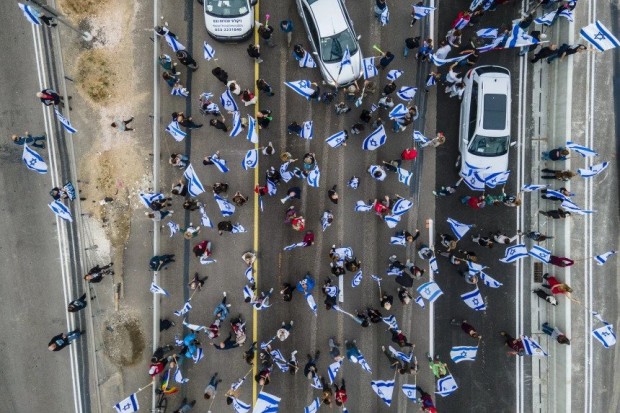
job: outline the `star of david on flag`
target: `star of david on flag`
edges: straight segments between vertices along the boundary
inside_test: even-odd
[[[372,132],[369,136],[364,139],[362,146],[363,150],[375,150],[386,143],[387,136],[383,125],[381,125]]]
[[[525,352],[525,354],[533,356],[538,356],[545,357],[549,355],[542,349],[538,343],[531,338],[527,336],[523,335],[521,337]]]
[[[48,171],[48,167],[44,160],[42,156],[32,149],[26,144],[24,144],[22,159],[27,168],[40,174],[46,174]]]
[[[302,130],[300,136],[300,137],[304,139],[311,140],[313,137],[313,121],[311,120],[309,121],[305,121],[302,126]]]
[[[186,169],[183,175],[186,180],[187,180],[187,184],[188,194],[193,197],[196,197],[205,191],[204,187],[197,176],[191,164],[189,164]]]
[[[243,129],[240,112],[239,111],[235,111],[234,113],[233,111],[233,119],[231,131],[229,135],[231,137],[235,137],[239,135]]]
[[[528,256],[528,252],[527,248],[525,244],[519,244],[506,248],[505,253],[505,257],[499,260],[500,261],[506,263],[511,263]]]
[[[346,131],[341,131],[327,138],[325,142],[330,146],[333,148],[336,148],[341,146],[345,144],[346,139],[347,135]]]
[[[139,409],[139,404],[137,399],[136,392],[117,404],[114,407],[117,413],[126,413],[137,412]]]
[[[535,245],[528,253],[528,255],[546,263],[549,263],[551,254],[551,251],[548,250],[538,245]]]
[[[304,68],[304,67],[309,68],[313,68],[317,67],[317,66],[310,53],[306,51],[304,55],[299,61],[299,67]]]
[[[364,79],[368,79],[373,77],[377,75],[378,74],[378,70],[375,65],[375,57],[370,57],[368,58],[364,58],[363,61]]]
[[[450,357],[454,363],[459,363],[465,361],[475,361],[477,355],[478,347],[476,346],[453,346],[450,352]]]
[[[443,292],[435,281],[431,281],[423,284],[416,289],[416,290],[423,298],[427,300],[431,303],[434,303],[443,293]]]
[[[417,387],[416,385],[408,384],[402,384],[401,388],[403,392],[407,397],[409,399],[413,402],[416,403],[418,402],[417,395]]]
[[[226,91],[221,94],[220,100],[222,107],[226,110],[230,112],[236,112],[239,110],[234,98],[231,93],[230,89],[227,89]]]
[[[391,406],[392,399],[395,382],[394,380],[382,381],[384,380],[374,380],[370,382],[372,388],[375,392],[387,406]]]
[[[461,223],[451,218],[448,218],[447,221],[448,222],[450,227],[457,238],[459,240],[463,239],[461,238],[475,225],[470,225]]]
[[[176,121],[171,121],[165,129],[166,133],[167,132],[178,142],[182,141],[187,135],[187,133],[182,130],[180,124]]]
[[[311,88],[311,82],[308,80],[297,80],[299,81],[284,82],[285,85],[290,88],[297,93],[307,99],[309,99],[311,95],[316,91]]]
[[[441,378],[437,382],[437,390],[435,393],[445,397],[451,394],[459,388],[452,374],[448,374],[448,375]]]
[[[472,291],[461,295],[461,297],[465,303],[471,308],[477,311],[486,311],[486,305],[482,296],[478,288],[477,287]]]
[[[580,31],[580,35],[600,51],[602,52],[620,46],[620,41],[599,21],[596,22],[584,27]]]
[[[600,342],[604,345],[605,348],[610,348],[616,344],[616,335],[611,324],[605,323],[606,325],[602,327],[596,329],[592,331],[593,336]]]
[[[247,152],[242,162],[242,166],[244,170],[248,170],[250,168],[256,168],[256,167],[258,163],[258,150],[256,149],[252,149]]]

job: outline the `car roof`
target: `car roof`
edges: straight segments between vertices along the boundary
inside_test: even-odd
[[[317,0],[309,6],[310,7],[314,16],[320,36],[323,37],[329,37],[342,32],[348,28],[347,22],[343,12],[342,11],[339,0]],[[338,8],[339,13],[334,11],[336,7]]]

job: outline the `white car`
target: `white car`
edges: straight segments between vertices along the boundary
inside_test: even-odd
[[[459,147],[461,162],[460,176],[467,176],[471,170],[477,170],[485,176],[493,173],[507,171],[511,129],[510,121],[511,93],[510,73],[508,69],[498,66],[480,66],[468,71],[463,80],[465,84],[465,91],[461,102]]]
[[[207,33],[215,39],[221,41],[240,42],[252,35],[254,26],[254,7],[258,0],[197,0],[204,6],[205,22]]]
[[[306,28],[307,33],[314,52],[315,59],[325,81],[332,86],[347,86],[359,78],[362,74],[362,53],[358,42],[359,38],[355,33],[352,22],[342,0],[296,0],[299,12]],[[342,57],[348,47],[351,58],[351,65],[345,65],[341,68]]]

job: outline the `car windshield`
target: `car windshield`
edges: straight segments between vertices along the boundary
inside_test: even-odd
[[[468,149],[468,152],[477,156],[490,157],[501,156],[507,153],[509,145],[509,136],[494,137],[490,137],[479,135],[475,135]]]
[[[333,36],[321,39],[321,43],[320,47],[322,60],[326,63],[332,63],[340,61],[347,47],[348,47],[351,55],[357,52],[357,44],[350,31],[347,29]]]
[[[205,11],[212,16],[230,18],[243,16],[249,13],[248,0],[205,0]]]

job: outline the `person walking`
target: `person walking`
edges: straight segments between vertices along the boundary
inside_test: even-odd
[[[546,322],[542,324],[542,329],[544,333],[550,336],[560,344],[570,345],[570,341],[568,337],[556,327],[552,327],[549,323]]]
[[[566,257],[561,257],[553,255],[552,256],[551,254],[549,263],[556,266],[561,267],[568,267],[573,265],[575,261]]]
[[[337,185],[335,185],[330,189],[329,189],[327,194],[330,201],[335,204],[338,204],[339,196],[337,192],[336,193]]]
[[[22,146],[25,144],[28,144],[36,148],[45,149],[46,145],[45,146],[46,135],[38,136],[33,136],[27,131],[25,131],[25,136],[12,135],[11,138],[12,142],[17,145]]]
[[[74,341],[84,333],[80,329],[76,329],[67,333],[61,333],[53,337],[48,344],[48,351],[59,351],[63,349]]]
[[[586,46],[582,44],[570,45],[563,43],[558,49],[555,54],[552,55],[547,58],[547,63],[550,64],[556,59],[562,60],[568,56],[587,50]]]
[[[561,207],[559,209],[553,210],[543,211],[539,211],[539,213],[547,217],[554,219],[563,219],[568,217],[572,214],[568,211],[564,211]],[[546,237],[549,238],[551,237]]]
[[[561,161],[565,161],[568,157],[570,155],[570,151],[566,148],[561,146],[561,147],[556,148],[549,151],[543,151],[541,157],[542,160]]]
[[[407,338],[402,332],[402,330],[392,328],[388,330],[390,331],[392,336],[391,338],[392,342],[393,342],[399,345],[399,347],[413,347],[412,343],[408,342]]]
[[[133,116],[128,119],[129,120],[124,120],[121,118],[117,118],[111,123],[111,127],[115,128],[119,131],[123,132],[128,131],[133,131],[136,129],[126,126],[134,120]]]
[[[209,343],[217,350],[228,350],[239,347],[241,345],[235,341],[232,337],[232,332],[230,332],[228,336],[224,341],[219,343],[220,344],[213,343]]]
[[[183,398],[182,402],[180,407],[173,412],[174,413],[189,413],[193,408],[196,403],[196,399],[188,402],[188,398]]]
[[[558,48],[556,44],[551,43],[549,46],[543,47],[535,54],[533,59],[530,60],[531,63],[536,63],[542,59],[548,58],[556,53]]]
[[[429,367],[433,373],[434,377],[439,379],[448,375],[447,364],[440,361],[439,355],[435,355],[433,359],[430,354],[431,353],[426,353],[427,358],[429,362]]]
[[[211,73],[221,82],[225,85],[227,85],[228,81],[228,73],[220,67],[217,67],[213,69]]]
[[[459,323],[456,319],[457,318],[453,318],[450,322],[450,324],[456,326],[460,326],[461,328],[466,334],[475,339],[482,339],[482,336],[478,334],[478,333],[474,327],[465,320],[463,320]]]
[[[393,355],[391,351],[384,346],[380,347],[387,358],[390,364],[390,369],[394,370],[397,369],[401,369],[402,367],[400,360]]]
[[[281,20],[279,26],[281,31],[286,34],[287,40],[287,47],[289,47],[290,48],[292,40],[292,35],[294,27],[292,21],[289,19],[284,19],[286,20]]]
[[[257,31],[261,39],[265,41],[266,44],[270,47],[274,47],[276,46],[273,40],[273,35],[274,31],[273,27],[267,24],[259,23],[258,22],[258,27]]]
[[[525,349],[523,343],[521,339],[516,339],[506,332],[501,330],[500,335],[505,339],[505,345],[513,351],[507,353],[513,355],[521,356],[525,355]]]
[[[348,399],[346,391],[345,382],[344,378],[343,377],[341,384],[341,386],[339,386],[334,381],[335,399],[336,405],[340,407],[344,405],[347,401]]]
[[[283,321],[281,325],[281,328],[277,330],[276,335],[277,338],[281,341],[285,341],[290,335],[290,331],[292,330],[294,322],[292,319],[291,321],[287,323]]]
[[[44,89],[36,93],[36,95],[45,106],[55,106],[61,104],[64,106],[64,98],[57,93],[57,92],[52,89]]]
[[[205,387],[204,392],[204,398],[207,399],[211,399],[215,394],[216,393],[218,384],[222,382],[222,379],[218,379],[218,373],[216,372],[210,379],[210,380],[207,386]]]
[[[263,59],[261,59],[260,49],[259,45],[250,44],[249,46],[248,44],[247,52],[249,56],[250,57],[256,60],[254,61],[259,64],[263,62]]]
[[[83,277],[87,282],[94,283],[98,283],[102,281],[105,275],[114,275],[114,271],[111,268],[113,264],[112,262],[102,267],[98,265],[90,269],[88,273]]]
[[[86,298],[88,294],[84,293],[81,297],[70,302],[67,307],[67,311],[70,312],[78,312],[83,309],[86,308],[87,304]]]
[[[256,82],[256,86],[259,91],[265,93],[269,96],[274,96],[274,94],[272,86],[263,79],[259,78]]]
[[[540,242],[544,241],[548,239],[552,239],[555,237],[551,236],[545,235],[537,231],[532,231],[524,235],[528,238],[531,239],[536,242]]]
[[[184,65],[190,69],[194,72],[198,69],[198,67],[197,63],[190,54],[187,50],[178,50],[176,53],[176,57],[177,57],[180,63]]]
[[[472,235],[471,238],[472,242],[476,243],[481,246],[486,247],[490,249],[493,248],[494,243],[491,239],[487,237],[483,237],[479,234],[475,235]]]
[[[565,283],[560,282],[557,278],[553,276],[549,276],[549,273],[545,273],[543,276],[545,283],[542,284],[542,286],[549,289],[553,295],[558,295],[563,294],[570,298],[570,293],[574,290]]]
[[[308,353],[307,356],[308,361],[304,367],[304,374],[307,378],[311,380],[317,375],[318,369],[316,365],[320,355],[320,351],[319,350],[315,351],[314,357],[312,357],[312,355]]]
[[[431,394],[427,393],[418,385],[417,384],[416,389],[420,394],[421,398],[420,399],[422,404],[421,408],[423,412],[434,413],[438,413],[433,401],[432,398]]]
[[[154,256],[152,257],[149,262],[149,266],[152,271],[159,271],[163,268],[164,270],[166,265],[172,262],[175,262],[174,256],[176,255],[172,254],[164,254],[166,255]]]

